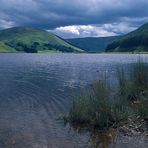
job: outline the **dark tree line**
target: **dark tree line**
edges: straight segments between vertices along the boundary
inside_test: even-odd
[[[53,49],[63,52],[74,52],[74,49],[70,47],[63,46],[59,45],[53,45],[49,43],[47,44],[43,44],[49,49]]]
[[[16,49],[18,51],[23,51],[27,53],[37,53],[37,43],[36,42],[31,45],[27,45],[21,42],[15,43],[17,44],[13,43],[9,42],[11,43],[4,43],[7,45],[11,47]]]
[[[118,41],[115,41],[107,46],[106,51],[113,51],[117,48],[121,49],[122,51],[122,49],[126,50],[126,48],[129,52],[129,50],[133,50],[137,47],[148,47],[148,36],[146,35],[142,35],[144,36],[139,35],[139,36],[128,37]]]
[[[16,49],[18,51],[23,51],[29,53],[37,53],[39,49],[40,50],[57,50],[63,52],[74,52],[74,49],[73,48],[59,45],[54,45],[49,43],[41,44],[37,42],[32,43],[34,44],[28,45],[27,44],[20,42],[16,42],[18,43],[12,42],[7,42],[9,43],[4,43],[7,45],[11,47]]]

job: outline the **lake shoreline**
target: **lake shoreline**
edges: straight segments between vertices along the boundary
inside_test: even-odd
[[[16,51],[12,52],[0,52],[0,54],[5,54],[3,53],[9,54],[13,53],[11,54],[15,53],[14,54],[16,53],[21,54],[27,53],[25,54],[117,54],[115,55],[122,54],[148,54],[148,52],[77,52],[79,53],[73,52],[69,52],[71,53],[67,52],[53,51],[48,50],[50,51],[45,50],[47,51],[41,51],[40,49],[40,51],[36,53],[32,53],[20,52]]]
[[[87,128],[91,131],[98,131],[103,132],[111,128],[113,128],[121,133],[126,136],[137,136],[144,135],[146,138],[148,135],[148,80],[148,65],[143,62],[144,61],[140,60],[131,67],[131,72],[127,78],[124,68],[117,69],[117,75],[118,85],[115,89],[108,83],[109,79],[106,74],[100,74],[101,78],[93,83],[90,88],[86,90],[74,99],[72,106],[69,112],[68,116],[63,118],[66,122],[70,122],[71,126],[82,128]]]

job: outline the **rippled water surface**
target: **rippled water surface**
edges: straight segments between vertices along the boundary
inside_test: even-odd
[[[104,71],[113,77],[115,73],[116,68],[123,65],[126,66],[136,62],[139,56],[144,58],[146,60],[148,59],[148,55],[144,55],[104,54],[0,54],[0,148],[67,148],[96,147],[105,142],[105,145],[109,143],[108,147],[114,147],[109,137],[108,142],[102,138],[93,137],[87,132],[83,132],[79,133],[68,125],[64,125],[63,121],[57,120],[60,115],[68,112],[72,102],[73,96],[77,95],[81,89],[91,83],[98,78],[98,71]],[[125,141],[120,141],[115,145],[118,147],[125,147],[129,140],[125,136]],[[133,143],[134,139],[130,139],[130,142]],[[136,145],[141,144],[137,141]]]

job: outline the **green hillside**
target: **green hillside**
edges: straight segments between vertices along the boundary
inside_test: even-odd
[[[148,50],[148,23],[146,24],[145,24],[138,29],[122,37],[121,38],[116,40],[107,46],[106,51],[109,52],[142,52],[140,51],[147,52]]]
[[[79,47],[84,50],[88,52],[100,52],[105,51],[106,48],[108,44],[119,38],[119,36],[115,36],[111,37],[93,37],[79,38],[71,39],[67,39],[67,41],[75,46]]]
[[[0,52],[7,53],[12,52],[16,52],[16,50],[6,45],[5,44],[5,43],[0,41]]]
[[[59,37],[51,33],[47,32],[43,30],[31,28],[23,27],[16,27],[12,28],[3,30],[0,31],[0,52],[3,51],[10,52],[14,51],[25,52],[33,52],[35,53],[39,51],[43,51],[52,50],[63,52],[81,52],[83,51],[79,48],[75,47]]]

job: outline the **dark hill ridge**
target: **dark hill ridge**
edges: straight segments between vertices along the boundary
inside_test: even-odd
[[[145,24],[136,30],[127,34],[128,35],[125,35],[119,39],[116,40],[107,46],[106,51],[109,52],[132,52],[136,51],[140,52],[141,51],[146,51],[147,53],[148,49],[148,23]]]
[[[46,31],[34,28],[24,27],[16,27],[12,28],[3,30],[0,31],[0,51],[9,52],[15,51],[26,52],[33,52],[53,50],[57,51],[66,52],[82,52],[82,50],[68,43],[63,39],[53,34]]]
[[[106,48],[108,44],[121,37],[117,36],[113,36],[111,37],[91,37],[81,38],[67,39],[67,41],[75,46],[79,47],[84,50],[88,52],[101,52],[105,51]]]

